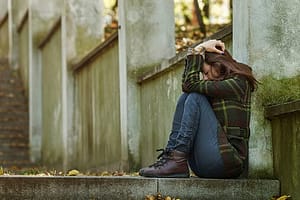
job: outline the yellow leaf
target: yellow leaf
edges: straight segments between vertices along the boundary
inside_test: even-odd
[[[275,200],[285,200],[291,197],[290,195],[284,195],[279,197]]]
[[[75,176],[79,175],[80,172],[79,171],[74,169],[75,170],[70,170],[67,175],[70,176]]]
[[[103,171],[100,176],[111,176],[112,174],[107,171]]]
[[[146,195],[145,200],[155,200],[156,199],[155,196],[151,195]]]

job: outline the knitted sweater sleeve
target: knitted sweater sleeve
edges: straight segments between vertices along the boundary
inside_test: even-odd
[[[187,93],[196,92],[203,94],[210,97],[221,98],[235,98],[241,99],[245,92],[247,85],[246,80],[240,76],[233,76],[233,77],[218,81],[206,81],[200,79],[200,69],[202,66],[204,61],[202,56],[198,54],[193,55],[187,55],[186,59],[185,66],[184,74],[182,80],[182,90]]]

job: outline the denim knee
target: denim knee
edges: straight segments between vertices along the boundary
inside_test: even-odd
[[[189,93],[187,99],[186,98],[186,103],[190,101],[197,101],[195,102],[200,103],[204,101],[207,101],[207,97],[205,95],[198,93],[192,92],[194,93]]]

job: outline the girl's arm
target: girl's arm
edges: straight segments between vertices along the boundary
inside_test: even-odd
[[[221,98],[227,98],[234,99],[238,98],[239,99],[243,97],[247,88],[247,80],[240,76],[235,76],[224,80],[218,81],[210,81],[200,80],[200,67],[203,63],[203,57],[199,54],[190,54],[192,55],[187,55],[185,69],[185,76],[182,80],[182,88],[183,92],[191,93],[192,92],[197,92],[205,95],[210,97]]]

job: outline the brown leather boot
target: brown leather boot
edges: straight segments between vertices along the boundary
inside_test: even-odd
[[[158,157],[159,160],[157,161],[153,164],[148,167],[140,169],[139,174],[139,175],[147,177],[151,177],[170,178],[184,178],[189,177],[189,169],[187,163],[187,154],[176,150],[169,151],[161,150],[163,151]]]

